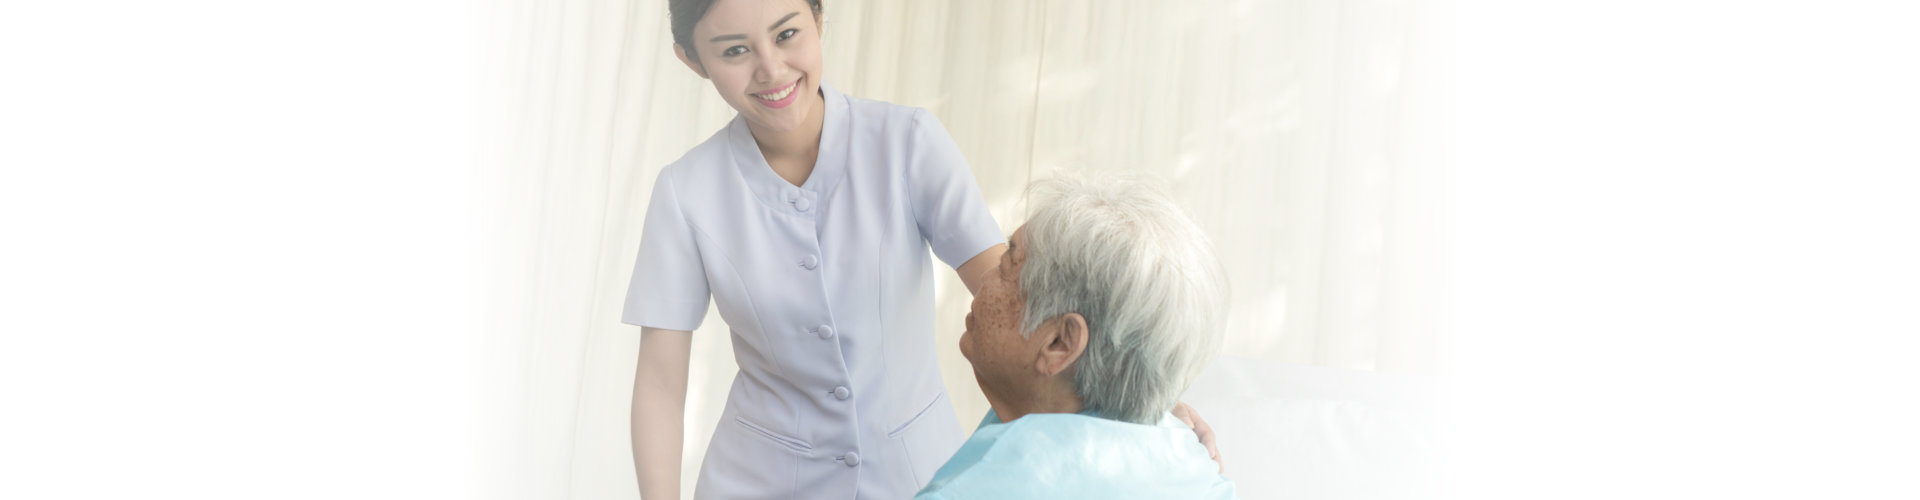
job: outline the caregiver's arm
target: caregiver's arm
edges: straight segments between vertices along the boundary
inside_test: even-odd
[[[670,499],[679,497],[683,426],[691,343],[691,332],[647,327],[642,330],[639,357],[634,384],[631,411],[631,442],[642,499]]]
[[[1003,253],[1007,250],[1007,245],[1003,243],[988,248],[970,259],[956,270],[964,284],[968,289],[970,293],[976,293],[982,283],[986,272],[992,270],[999,262]]]

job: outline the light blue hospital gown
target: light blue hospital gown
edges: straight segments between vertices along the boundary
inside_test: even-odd
[[[939,375],[934,346],[932,253],[954,268],[1005,238],[987,208],[968,166],[938,120],[925,110],[848,97],[822,84],[826,107],[818,158],[810,177],[798,188],[771,171],[741,117],[661,171],[654,187],[621,321],[628,324],[688,331],[700,326],[711,297],[728,328],[738,369],[696,483],[697,498],[766,498],[901,499],[921,488],[964,438]]]
[[[1031,414],[1004,424],[991,409],[973,435],[915,498],[919,500],[976,499],[1236,499],[1234,484],[1218,473],[1218,467],[1190,428],[1167,412],[1157,425],[1134,424],[1079,414]]]

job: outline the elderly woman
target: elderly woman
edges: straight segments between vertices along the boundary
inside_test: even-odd
[[[1044,200],[1028,223],[1015,232],[996,269],[989,270],[973,303],[960,344],[991,407],[975,433],[942,468],[917,498],[1233,498],[1234,489],[1187,427],[1169,412],[1219,344],[1225,307],[1224,277],[1204,234],[1165,197],[1135,184],[1058,179],[1035,186]]]

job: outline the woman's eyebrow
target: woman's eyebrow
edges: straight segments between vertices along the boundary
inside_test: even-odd
[[[717,36],[711,39],[710,42],[717,42],[733,40],[742,40],[746,39],[746,35],[742,34],[730,34]],[[797,11],[784,16],[768,28],[768,32],[774,30],[783,25],[792,18],[798,15]]]
[[[787,14],[769,27],[767,31],[772,31],[778,28],[792,18],[798,15],[798,11]]]

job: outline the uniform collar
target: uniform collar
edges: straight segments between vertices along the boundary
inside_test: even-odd
[[[746,124],[744,116],[737,115],[727,128],[729,148],[733,153],[733,162],[755,197],[777,209],[790,209],[796,200],[805,198],[815,205],[838,184],[845,174],[852,126],[848,98],[826,83],[821,81],[820,87],[824,103],[823,124],[816,163],[807,180],[799,187],[794,186],[773,172],[761,153]]]

